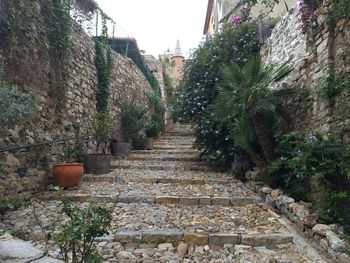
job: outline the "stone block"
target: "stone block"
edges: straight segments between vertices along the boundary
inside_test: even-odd
[[[344,241],[339,238],[333,231],[327,231],[326,234],[326,236],[328,243],[329,246],[333,251],[340,252],[342,248],[344,245]]]
[[[177,204],[179,203],[179,199],[181,199],[177,196],[158,196],[155,198],[155,202],[158,204]]]
[[[350,256],[344,253],[341,253],[337,258],[339,263],[349,263],[350,261]]]
[[[270,194],[272,191],[273,190],[269,187],[265,187],[267,186],[261,188],[261,192],[262,192],[266,194]]]
[[[180,197],[179,202],[180,205],[198,205],[199,203],[199,199],[196,197]]]
[[[328,242],[326,238],[322,238],[324,239],[321,239],[319,243],[321,248],[325,251],[327,252],[328,250]]]
[[[277,201],[280,195],[282,195],[283,192],[281,190],[277,189],[271,191],[271,196],[274,201]]]
[[[154,198],[150,197],[142,196],[125,196],[123,195],[118,197],[118,202],[123,203],[153,203],[155,202]]]
[[[60,260],[50,257],[43,257],[43,258],[30,262],[33,263],[64,263],[64,261]]]
[[[148,243],[156,244],[167,243],[172,243],[176,244],[180,243],[183,238],[183,232],[182,232],[178,230],[169,229],[167,230],[150,230],[143,233],[143,242]]]
[[[141,232],[127,231],[119,231],[121,232],[117,232],[114,237],[114,240],[123,244],[132,243],[138,243],[142,241],[142,234]]]
[[[240,235],[236,234],[222,233],[216,233],[214,234],[209,234],[209,246],[215,245],[218,246],[222,246],[225,244],[231,244],[235,245],[240,243]]]
[[[251,197],[234,197],[230,199],[230,202],[232,206],[245,206],[249,204],[253,204],[254,203],[254,199]]]
[[[242,235],[242,237],[241,244],[245,245],[254,246],[262,246],[270,244],[285,244],[293,241],[293,236],[290,234],[259,234],[255,235]]]
[[[331,229],[328,225],[322,224],[316,224],[312,229],[315,233],[321,236],[324,236],[325,237],[327,232],[330,231],[331,231]]]
[[[211,200],[212,205],[216,205],[229,206],[231,205],[230,198],[228,197],[212,197]]]
[[[198,198],[199,200],[199,205],[211,205],[211,197],[209,196],[202,196]]]
[[[185,233],[184,236],[185,243],[190,245],[194,244],[193,245],[201,246],[208,245],[209,241],[208,234],[204,233]]]
[[[22,240],[0,240],[0,259],[2,263],[25,262],[31,262],[44,256],[44,255],[43,251],[39,250],[36,248],[31,244]]]
[[[300,219],[301,223],[310,228],[313,228],[317,223],[319,219],[319,215],[315,214],[310,215],[306,216]]]

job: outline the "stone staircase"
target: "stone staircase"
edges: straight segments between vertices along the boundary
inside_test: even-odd
[[[154,150],[146,151],[134,151],[125,159],[117,159],[113,161],[113,170],[108,174],[99,176],[86,175],[78,188],[66,190],[66,194],[83,207],[88,202],[100,203],[113,209],[113,220],[107,236],[100,239],[98,247],[106,262],[240,262],[296,262],[325,262],[316,251],[297,241],[298,234],[292,227],[277,215],[269,210],[269,206],[242,183],[227,173],[213,171],[210,166],[198,159],[196,151],[192,147],[194,139],[190,130],[184,129],[165,133],[154,145]],[[6,215],[3,224],[23,233],[23,238],[30,240],[38,247],[42,246],[42,236],[37,228],[30,227],[33,220],[29,207]],[[59,203],[57,194],[50,192],[42,195],[36,206],[37,212],[44,222],[49,222],[57,215]],[[52,246],[48,256],[57,257],[57,250]]]

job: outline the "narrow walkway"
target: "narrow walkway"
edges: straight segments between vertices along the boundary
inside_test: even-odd
[[[87,175],[78,188],[66,192],[75,201],[82,205],[92,201],[105,204],[113,210],[113,220],[108,236],[100,240],[98,247],[107,262],[167,262],[171,263],[184,262],[218,263],[223,262],[265,262],[269,263],[276,262],[282,263],[319,262],[317,252],[310,256],[310,250],[306,250],[295,244],[295,232],[275,214],[270,212],[260,198],[229,174],[211,171],[210,167],[198,160],[196,151],[192,149],[194,139],[190,131],[183,130],[165,133],[154,145],[154,151],[135,151],[126,159],[113,160],[114,171],[106,175],[98,176]],[[39,228],[35,226],[31,208],[26,208],[6,215],[4,225],[18,232],[24,239],[31,240],[38,248],[43,248],[43,237]],[[51,220],[57,215],[59,202],[50,193],[42,196],[42,201],[35,204],[37,213],[45,224],[50,224]],[[58,251],[50,247],[48,256],[57,257]]]

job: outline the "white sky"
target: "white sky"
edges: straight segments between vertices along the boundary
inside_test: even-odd
[[[207,5],[207,0],[96,0],[102,10],[116,22],[116,31],[115,35],[118,37],[134,37],[137,41],[139,48],[146,51],[146,54],[151,54],[157,56],[164,53],[169,48],[171,52],[174,52],[177,38],[179,38],[183,54],[187,57],[191,49],[196,48],[203,36],[203,31]]]

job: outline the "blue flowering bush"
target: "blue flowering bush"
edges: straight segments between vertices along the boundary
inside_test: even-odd
[[[276,152],[279,157],[266,169],[260,179],[264,180],[272,186],[282,188],[295,199],[313,202],[320,211],[320,217],[323,222],[328,223],[341,222],[350,227],[349,217],[350,213],[348,204],[350,200],[350,147],[343,142],[343,132],[334,132],[334,133],[322,136],[317,134],[312,134],[304,135],[296,133],[291,133],[280,136],[277,140],[278,144]],[[311,194],[321,190],[323,197],[317,199]]]
[[[182,123],[191,123],[195,124],[196,146],[201,152],[202,157],[207,160],[212,161],[220,165],[228,165],[232,162],[234,153],[237,151],[234,147],[233,141],[230,137],[229,129],[226,124],[222,123],[215,114],[212,106],[218,96],[218,92],[216,86],[220,79],[220,74],[222,67],[232,62],[236,63],[243,66],[249,56],[259,53],[260,48],[257,33],[257,27],[255,23],[244,23],[236,26],[229,24],[225,25],[222,30],[213,37],[207,37],[192,54],[185,67],[183,80],[180,86],[180,90],[176,95],[177,99],[174,107],[173,118]]]

